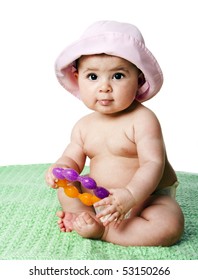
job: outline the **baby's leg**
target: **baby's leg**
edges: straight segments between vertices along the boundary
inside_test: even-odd
[[[59,188],[58,191],[58,196],[60,203],[62,207],[62,211],[57,211],[57,215],[59,218],[58,224],[60,228],[61,231],[64,231],[69,232],[73,230],[77,231],[80,235],[84,237],[97,238],[101,237],[104,231],[104,228],[102,224],[95,216],[95,212],[93,208],[94,207],[87,206],[82,203],[79,199],[71,198],[65,195],[63,188]]]
[[[60,228],[61,231],[72,231],[73,229],[73,223],[75,219],[80,213],[85,212],[90,212],[94,213],[94,211],[92,208],[85,205],[77,198],[71,198],[66,195],[63,188],[59,188],[58,191],[58,198],[62,208],[62,211],[58,211],[57,214],[57,215],[60,219],[59,218],[58,224]]]
[[[139,209],[136,213],[140,213],[136,216],[134,216],[127,220],[122,221],[118,228],[113,227],[113,222],[106,228],[102,238],[103,240],[117,244],[125,246],[170,246],[177,242],[180,238],[183,232],[184,224],[184,219],[183,214],[179,206],[175,200],[169,197],[164,195],[165,196],[153,196],[146,201]]]

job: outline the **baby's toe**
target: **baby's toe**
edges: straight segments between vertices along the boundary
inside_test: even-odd
[[[64,226],[63,220],[61,219],[57,221],[57,223],[59,227],[59,228],[63,228]]]
[[[65,214],[63,211],[57,211],[56,216],[62,219],[64,218]]]

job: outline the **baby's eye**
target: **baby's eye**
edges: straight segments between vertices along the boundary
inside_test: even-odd
[[[121,73],[116,73],[113,75],[113,79],[119,80],[120,79],[124,78],[124,75]]]
[[[92,73],[88,75],[88,79],[93,80],[97,80],[97,75],[93,73]]]

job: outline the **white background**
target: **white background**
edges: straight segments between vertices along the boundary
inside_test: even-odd
[[[144,104],[150,108],[157,114],[162,126],[169,159],[176,171],[198,172],[197,160],[198,156],[198,140],[196,123],[198,119],[197,97],[198,93],[197,85],[198,75],[197,67],[198,61],[198,51],[197,28],[198,24],[196,2],[192,0],[184,1],[134,0],[87,0],[81,1],[53,0],[8,0],[0,2],[0,138],[0,165],[43,163],[50,163],[55,161],[62,153],[69,140],[71,130],[75,122],[81,117],[89,112],[82,103],[65,91],[59,84],[54,73],[54,61],[64,47],[79,38],[84,29],[97,20],[114,20],[128,22],[137,25],[143,34],[147,46],[156,57],[163,71],[165,80],[163,87],[159,94],[151,100]]]

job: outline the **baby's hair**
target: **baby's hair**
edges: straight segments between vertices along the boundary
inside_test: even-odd
[[[73,63],[73,66],[75,69],[78,70],[78,67],[79,67],[79,61],[80,61],[80,59],[84,56],[86,56],[86,55],[83,55],[81,56]],[[100,54],[93,54],[93,55],[108,55],[104,53],[100,53]],[[87,56],[88,56],[88,55]]]
[[[146,81],[144,75],[141,70],[140,71],[139,69],[140,73],[138,77],[138,84],[140,88],[145,82]]]

